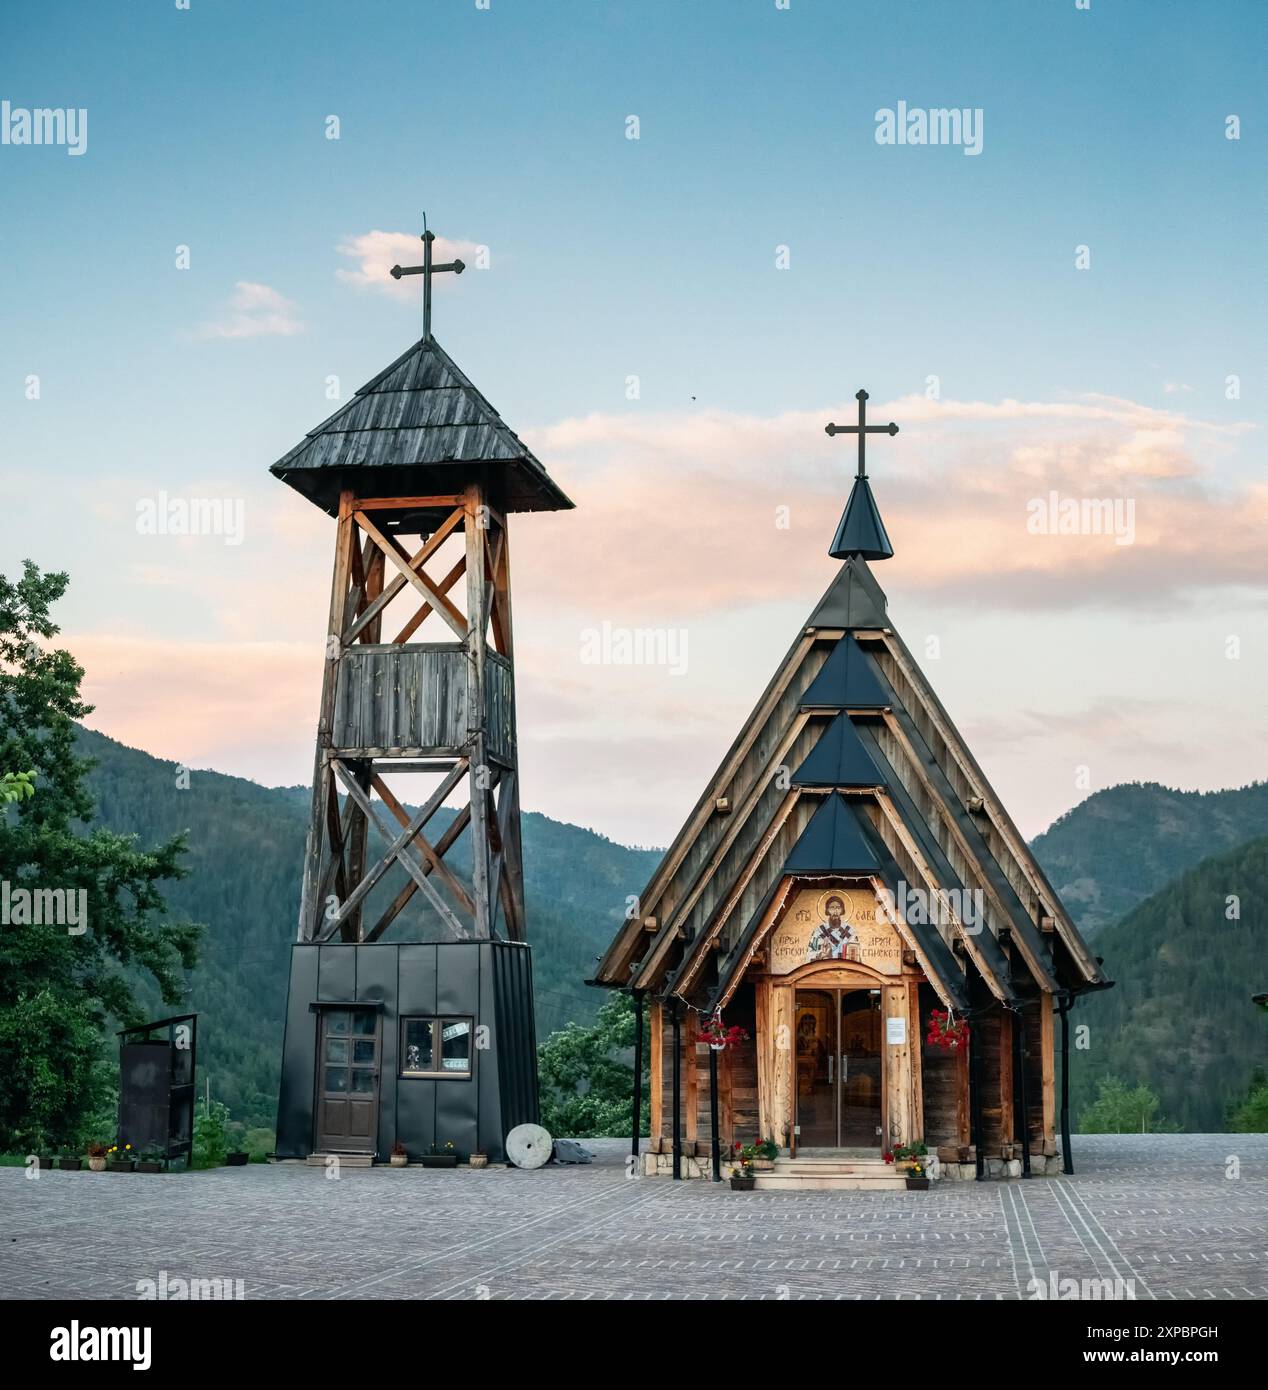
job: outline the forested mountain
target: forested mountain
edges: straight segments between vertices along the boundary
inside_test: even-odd
[[[1085,933],[1093,935],[1201,860],[1268,832],[1268,783],[1259,782],[1241,788],[1206,793],[1177,791],[1154,783],[1122,784],[1093,794],[1058,820],[1031,845],[1063,903]]]
[[[1161,1097],[1161,1118],[1189,1131],[1222,1131],[1230,1105],[1245,1098],[1253,1069],[1268,1066],[1268,1018],[1249,1001],[1253,993],[1268,991],[1268,836],[1204,860],[1098,934],[1096,944],[1116,987],[1080,1001],[1070,1021],[1089,1026],[1088,1050],[1073,1052],[1071,1072],[1074,1114],[1092,1099],[1098,1079],[1113,1075],[1131,1084],[1145,1083]]]
[[[1219,1129],[1230,1101],[1244,1094],[1252,1066],[1268,1056],[1268,1030],[1247,1001],[1251,989],[1268,989],[1268,838],[1208,860],[1209,852],[1268,833],[1268,784],[1209,794],[1175,792],[1153,784],[1129,784],[1097,792],[1034,841],[1035,851],[1075,917],[1095,938],[1116,988],[1080,1003],[1073,1021],[1091,1025],[1091,1050],[1075,1053],[1072,1076],[1076,1116],[1105,1074],[1146,1083],[1161,1094],[1164,1116],[1186,1128]],[[289,951],[294,937],[308,806],[307,788],[270,788],[214,772],[193,772],[183,791],[174,766],[90,731],[80,731],[81,750],[99,761],[90,778],[102,825],[138,835],[145,847],[187,828],[190,876],[167,893],[173,909],[207,925],[201,963],[192,976],[188,1007],[201,1013],[200,1055],[214,1095],[228,1104],[235,1120],[272,1127],[274,1117]],[[641,891],[659,852],[624,848],[592,832],[529,812],[524,818],[526,889],[535,973],[539,1036],[595,1014],[602,997],[584,983],[624,909],[626,895]],[[427,916],[420,910],[404,928],[404,937],[427,934]],[[1241,922],[1224,919],[1227,895],[1240,894]]]
[[[298,788],[268,789],[243,779],[212,772],[192,771],[187,789],[179,788],[176,767],[88,730],[79,731],[80,751],[98,761],[89,779],[103,826],[139,836],[143,848],[188,829],[190,876],[165,893],[172,909],[206,925],[200,964],[193,974],[187,1008],[200,1013],[199,1062],[211,1081],[212,1095],[228,1104],[235,1121],[273,1126],[290,950],[295,934],[308,809],[308,791]],[[624,911],[626,895],[639,893],[659,856],[656,851],[627,849],[589,831],[528,812],[523,819],[527,911],[533,947],[538,1030],[541,1037],[573,1020],[590,1020],[603,996],[583,983]],[[421,910],[395,939],[420,939],[428,930]],[[155,1014],[170,1013],[153,1000]],[[461,863],[461,840],[454,851]]]

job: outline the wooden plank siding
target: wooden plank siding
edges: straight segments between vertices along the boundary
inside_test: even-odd
[[[446,644],[360,645],[347,649],[339,660],[331,742],[336,751],[462,750],[467,738],[467,687],[466,654],[461,643]],[[490,753],[501,760],[510,760],[514,752],[513,680],[510,663],[492,651],[487,655],[486,696]]]

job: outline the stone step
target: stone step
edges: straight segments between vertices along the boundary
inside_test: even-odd
[[[307,1166],[325,1167],[330,1158],[337,1158],[341,1167],[358,1168],[369,1168],[373,1166],[373,1155],[364,1153],[352,1154],[334,1154],[312,1153],[306,1160]]]
[[[809,1191],[832,1190],[884,1191],[906,1190],[906,1180],[890,1171],[885,1174],[857,1174],[814,1171],[779,1171],[757,1172],[754,1190],[773,1191]]]
[[[866,1161],[842,1159],[799,1159],[776,1159],[773,1171],[783,1173],[804,1173],[808,1175],[843,1174],[881,1176],[895,1176],[894,1166],[880,1161]]]

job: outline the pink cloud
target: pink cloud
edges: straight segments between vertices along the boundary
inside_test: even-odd
[[[257,282],[239,281],[222,317],[201,327],[198,334],[202,337],[236,339],[273,335],[290,336],[303,331],[304,325],[298,317],[294,303],[269,286]]]
[[[362,234],[348,237],[336,247],[339,254],[355,262],[355,268],[340,267],[335,273],[338,279],[357,288],[373,290],[411,301],[417,300],[421,292],[419,278],[392,279],[390,271],[394,265],[408,266],[421,265],[423,261],[423,246],[418,234],[374,230]],[[433,244],[433,258],[438,264],[461,258],[469,268],[482,248],[475,242],[437,236]],[[454,275],[440,275],[433,280],[435,292],[444,292],[454,279]]]

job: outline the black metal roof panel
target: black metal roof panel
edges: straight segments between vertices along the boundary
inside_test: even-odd
[[[847,633],[838,641],[822,667],[801,698],[799,708],[836,708],[883,709],[890,705],[893,697],[883,687],[855,638]]]
[[[840,872],[868,875],[879,872],[878,859],[862,834],[858,820],[840,793],[832,792],[813,816],[791,851],[783,866],[783,874]]]
[[[862,558],[852,557],[845,561],[806,624],[810,628],[878,629],[888,626],[886,597]]]
[[[894,553],[866,476],[856,478],[829,552],[833,558],[842,559],[857,556],[870,560],[890,559]]]
[[[842,710],[830,724],[792,777],[791,785],[797,787],[861,788],[883,786],[886,780],[871,757],[850,717]]]
[[[420,340],[358,391],[352,400],[312,431],[269,470],[333,516],[337,515],[340,492],[347,487],[363,496],[402,496],[452,493],[483,471],[507,511],[559,510],[573,507],[542,465],[433,338]]]

